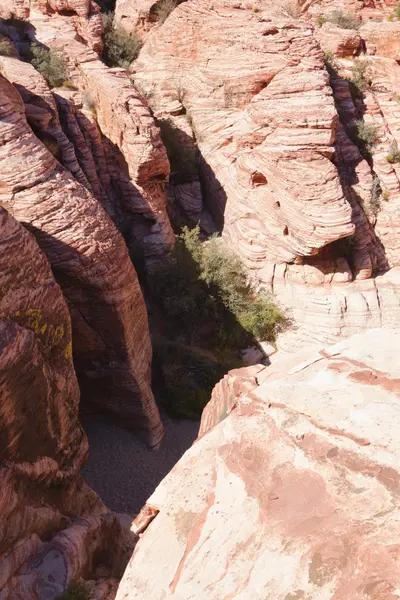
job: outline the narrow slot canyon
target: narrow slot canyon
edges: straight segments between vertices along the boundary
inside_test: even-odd
[[[83,476],[90,487],[99,494],[103,502],[123,519],[132,521],[139,512],[162,479],[168,474],[184,453],[196,439],[199,428],[199,422],[186,419],[172,419],[162,413],[165,434],[159,448],[155,450],[150,448],[133,432],[98,417],[86,415],[81,419],[84,429],[88,437],[89,447],[88,461],[82,472]]]
[[[0,0],[0,600],[386,600],[399,598],[400,377],[400,0],[251,0]]]

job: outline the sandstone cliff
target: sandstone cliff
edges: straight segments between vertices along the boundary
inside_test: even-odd
[[[147,527],[141,537],[117,593],[117,600],[153,600],[157,598],[194,600],[230,598],[257,599],[270,597],[276,600],[330,598],[354,600],[395,598],[400,582],[398,559],[399,518],[397,498],[399,477],[399,450],[397,427],[399,417],[397,356],[400,350],[400,335],[386,330],[372,330],[366,334],[354,336],[334,346],[300,353],[266,368],[260,366],[231,372],[217,387],[203,417],[201,437],[177,464],[148,500]]]
[[[87,439],[78,421],[79,390],[72,362],[71,322],[66,303],[45,258],[32,236],[4,210],[0,209],[0,518],[0,596],[8,600],[51,599],[61,593],[70,580],[79,577],[98,580],[91,585],[99,599],[107,598],[123,568],[133,544],[122,531],[118,522],[81,478],[80,472],[88,451]]]
[[[0,203],[33,232],[47,255],[69,305],[73,324],[74,356],[83,398],[98,410],[107,412],[127,426],[144,430],[150,443],[156,445],[162,436],[162,428],[150,386],[151,349],[145,308],[140,288],[123,240],[101,206],[110,214],[116,224],[122,227],[129,212],[138,218],[128,217],[128,226],[135,230],[127,234],[136,245],[139,239],[147,258],[164,252],[172,240],[167,216],[159,217],[167,229],[167,242],[163,246],[162,227],[150,215],[166,212],[162,205],[162,182],[151,180],[168,172],[168,161],[151,118],[132,87],[121,79],[118,102],[127,107],[119,114],[113,100],[94,116],[93,107],[84,107],[84,94],[69,88],[51,92],[43,78],[30,64],[13,57],[0,56],[0,70],[7,79],[1,78],[2,126],[1,178],[3,185]],[[98,59],[96,54],[77,42],[89,56],[92,78],[86,83],[94,93],[94,82],[108,86],[108,70]],[[64,23],[72,41],[78,36],[74,19],[61,18],[60,28]],[[134,196],[136,204],[125,202],[126,213],[118,200],[118,189],[125,187],[130,200]],[[5,31],[17,46],[23,43],[18,32],[9,24]],[[140,191],[129,182],[129,169],[143,186]],[[110,138],[107,142],[98,125],[102,118]],[[114,138],[118,138],[125,153],[114,150]],[[108,101],[103,87],[100,95],[102,104]],[[36,11],[39,20],[48,18]]]
[[[142,535],[117,594],[118,600],[236,598],[386,600],[396,597],[400,584],[398,564],[398,367],[400,312],[400,148],[400,36],[394,1],[342,0],[338,17],[334,0],[280,1],[244,3],[228,0],[190,0],[174,7],[163,24],[158,12],[163,2],[117,0],[115,22],[145,41],[138,59],[126,69],[107,67],[101,60],[103,26],[98,5],[91,0],[3,0],[0,11],[0,37],[13,43],[0,58],[0,345],[0,518],[0,599],[52,600],[75,578],[88,580],[95,599],[112,600],[134,542],[79,474],[87,454],[87,442],[78,420],[79,396],[97,412],[106,413],[124,425],[143,430],[151,446],[159,445],[163,431],[151,388],[151,348],[145,303],[131,259],[143,261],[144,271],[163,260],[174,244],[169,214],[200,225],[203,236],[219,230],[225,243],[240,256],[254,285],[270,291],[292,318],[292,327],[279,337],[282,350],[304,349],[267,367],[261,365],[229,372],[217,386],[202,416],[199,438],[149,499],[131,530]],[[65,60],[67,82],[53,89],[26,59],[33,41]],[[329,347],[315,346],[378,327]]]
[[[329,22],[334,3],[310,2],[298,7],[297,14],[281,3],[241,5],[229,2],[212,3],[192,1],[178,5],[163,25],[151,30],[134,68],[134,83],[145,93],[160,123],[167,122],[182,133],[182,153],[187,152],[193,136],[199,149],[200,203],[211,212],[227,243],[238,253],[247,266],[251,277],[275,294],[276,300],[289,309],[295,328],[280,338],[281,348],[288,349],[315,341],[331,341],[372,326],[397,323],[399,311],[397,266],[399,261],[397,223],[399,184],[395,169],[384,158],[396,140],[397,64],[376,56],[371,57],[373,80],[361,107],[353,102],[345,76],[331,77],[325,66],[322,48],[332,56],[345,57],[346,76],[351,79],[354,55],[360,54],[367,24],[358,31],[340,28]],[[352,127],[358,118],[380,126],[384,143],[373,152],[372,161],[365,161],[343,125]],[[393,8],[365,7],[361,2],[351,2],[339,8],[353,12],[358,23],[372,15],[384,21]],[[174,198],[184,198],[183,210],[199,204],[198,192],[180,193]],[[378,215],[368,210],[378,188],[378,176],[382,194]]]

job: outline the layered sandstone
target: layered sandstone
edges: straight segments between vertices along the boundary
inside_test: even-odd
[[[301,18],[295,19],[279,3],[253,8],[222,1],[217,5],[194,2],[179,5],[165,23],[150,34],[135,64],[134,82],[145,92],[157,117],[185,133],[185,141],[190,141],[182,122],[190,123],[201,155],[200,173],[203,207],[209,208],[226,242],[239,254],[253,279],[274,294],[278,302],[289,311],[294,327],[281,338],[281,347],[289,350],[310,340],[332,342],[341,336],[385,323],[396,323],[399,307],[396,271],[376,280],[375,276],[399,265],[398,230],[398,193],[397,165],[390,165],[386,158],[396,140],[397,63],[377,56],[370,57],[374,75],[363,105],[353,99],[347,78],[352,78],[353,57],[362,50],[362,33],[337,27],[328,22],[317,28],[316,17],[332,14],[334,3],[308,3],[301,7]],[[379,143],[373,151],[373,165],[365,159],[350,136],[358,118],[379,126]],[[368,10],[380,11],[380,7],[351,2],[340,7],[363,20],[371,16]],[[325,69],[323,52],[342,64],[336,77]],[[182,195],[182,206],[199,212],[199,199]]]
[[[82,479],[80,471],[87,456],[88,447],[87,440],[78,420],[79,391],[72,361],[71,323],[68,309],[60,288],[54,280],[49,264],[32,236],[4,210],[0,209],[0,455],[0,598],[19,600],[41,600],[59,595],[71,580],[82,576],[88,579],[103,578],[92,583],[92,588],[97,590],[99,600],[108,597],[106,590],[113,588],[113,579],[120,576],[132,544],[122,531],[119,523]],[[106,547],[109,554],[102,564],[97,557]]]
[[[32,14],[38,14],[51,15],[58,14],[66,16],[66,21],[70,22],[76,32],[85,42],[89,47],[100,52],[103,46],[102,39],[103,28],[102,21],[98,4],[93,0],[2,0],[0,8],[0,18],[6,19],[15,18],[30,20]]]
[[[170,174],[169,162],[156,125],[145,100],[135,88],[124,69],[110,69],[84,44],[69,17],[55,15],[50,18],[44,14],[32,11],[30,20],[35,30],[35,39],[63,57],[68,63],[69,76],[79,92],[62,89],[55,92],[64,131],[77,148],[83,147],[93,162],[101,192],[96,195],[124,235],[130,248],[135,252],[139,250],[147,263],[160,259],[169,251],[173,244],[173,235],[166,208],[165,182]],[[83,157],[77,156],[82,170],[87,173]],[[80,133],[85,137],[83,141],[79,139]],[[74,133],[77,127],[78,138]]]
[[[152,0],[143,0],[132,2],[129,0],[117,0],[115,7],[115,22],[116,26],[121,27],[130,34],[136,33],[144,37],[152,28],[157,22],[157,3]]]
[[[160,484],[148,501],[147,524],[118,590],[117,600],[191,599],[252,598],[296,599],[337,598],[343,600],[384,599],[395,597],[400,584],[398,561],[399,511],[397,500],[400,450],[396,429],[399,417],[399,386],[397,357],[400,350],[400,335],[380,328],[346,340],[335,346],[305,351],[268,367],[254,367],[230,373],[216,388],[203,416],[201,437]]]
[[[69,173],[40,142],[26,122],[23,102],[20,95],[8,80],[0,76],[0,177],[1,183],[0,204],[34,233],[42,249],[46,253],[58,282],[68,303],[73,325],[74,357],[83,398],[101,411],[107,412],[127,426],[144,430],[151,444],[157,444],[162,436],[162,427],[150,386],[151,349],[146,310],[138,281],[122,237],[92,194]]]
[[[190,115],[203,161],[202,172],[206,203],[217,221],[223,225],[223,231],[241,251],[242,257],[250,268],[257,268],[264,260],[291,262],[295,257],[312,255],[329,242],[354,233],[350,207],[343,195],[337,172],[331,161],[334,124],[337,118],[322,53],[307,23],[301,21],[292,23],[278,17],[272,20],[248,10],[238,10],[223,2],[217,12],[211,5],[188,2],[179,6],[160,29],[150,35],[135,66],[135,83],[145,91],[157,116],[168,115],[172,101],[178,101]]]

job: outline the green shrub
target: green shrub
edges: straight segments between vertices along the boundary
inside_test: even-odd
[[[398,19],[400,19],[400,2],[398,2],[395,8],[394,12],[394,16]]]
[[[0,56],[13,56],[14,53],[12,43],[8,40],[4,39],[0,39]]]
[[[382,193],[382,199],[386,202],[388,202],[390,199],[390,192],[388,190],[384,190]]]
[[[56,600],[91,600],[91,595],[90,588],[86,582],[82,581],[71,581],[68,585],[63,594],[59,595]]]
[[[129,35],[122,28],[113,26],[114,14],[110,12],[102,15],[104,30],[104,47],[102,57],[104,61],[108,66],[113,67],[117,66],[123,68],[128,69],[131,63],[135,60],[139,53],[142,43],[140,38],[137,34]]]
[[[400,151],[397,144],[393,143],[387,156],[386,155],[386,159],[390,164],[399,163],[400,161]]]
[[[379,127],[373,124],[367,123],[361,120],[357,120],[355,125],[356,127],[356,133],[358,142],[360,147],[366,149],[370,153],[373,148],[379,140]]]
[[[341,10],[334,10],[329,17],[329,21],[334,24],[341,28],[346,29],[358,29],[360,26],[360,21],[355,14],[346,13]]]
[[[351,68],[352,75],[349,83],[351,84],[351,92],[353,96],[357,97],[362,98],[365,92],[369,88],[371,84],[371,80],[369,76],[369,71],[370,65],[369,61],[365,60],[358,60]]]
[[[167,151],[168,158],[171,166],[171,172],[174,178],[174,182],[179,183],[184,183],[196,179],[198,175],[198,170],[197,151],[195,146],[188,139],[186,144],[179,129],[175,127],[171,119],[158,121],[161,137]]]
[[[276,334],[286,321],[284,316],[267,295],[258,292],[248,283],[243,265],[232,253],[220,245],[220,240],[214,237],[204,244],[199,240],[199,227],[190,230],[185,227],[180,235],[176,236],[176,244],[168,262],[153,267],[149,282],[154,300],[160,310],[158,321],[162,323],[161,342],[155,344],[155,363],[161,382],[160,397],[169,413],[190,416],[199,415],[204,405],[208,401],[213,387],[229,369],[242,365],[240,350],[254,344],[257,339],[274,341]]]
[[[333,52],[329,50],[328,50],[324,52],[324,63],[327,70],[331,75],[336,73],[337,71],[337,63],[335,59],[335,56]]]
[[[388,16],[388,21],[393,22],[395,17],[393,16],[395,15],[391,14]]]
[[[375,175],[374,175],[370,193],[370,197],[368,202],[362,201],[361,204],[364,211],[367,216],[376,218],[377,215],[381,208],[382,191],[379,178]]]
[[[327,22],[327,18],[322,15],[318,15],[316,19],[316,22],[318,26],[322,26],[323,24]]]
[[[31,44],[30,50],[32,58],[31,57],[31,62],[35,69],[41,73],[46,80],[50,88],[62,86],[68,78],[66,62],[50,50],[35,44]]]
[[[62,83],[62,87],[72,90],[78,90],[78,89],[71,81],[67,80]]]
[[[154,346],[154,365],[158,371],[159,383],[161,384],[160,399],[162,405],[172,417],[184,417],[194,419],[199,418],[203,409],[210,399],[213,388],[229,369],[241,366],[240,360],[236,363],[224,363],[205,355],[200,351],[178,343],[170,342]]]

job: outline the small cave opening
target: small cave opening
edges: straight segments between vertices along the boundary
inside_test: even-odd
[[[267,178],[260,172],[256,171],[252,174],[251,179],[252,183],[254,187],[257,187],[267,185],[268,183]]]
[[[70,17],[77,16],[76,10],[62,9],[58,11],[58,13],[61,17],[62,16]]]

